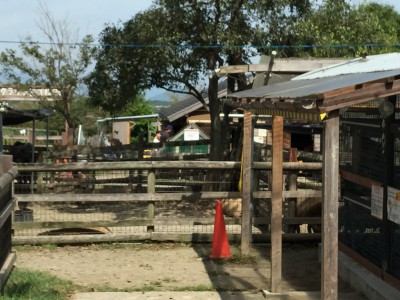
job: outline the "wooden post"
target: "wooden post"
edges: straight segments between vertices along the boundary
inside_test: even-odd
[[[243,154],[242,167],[243,172],[242,175],[242,200],[241,233],[241,253],[244,255],[249,255],[249,249],[250,243],[252,239],[252,155],[253,151],[252,132],[252,113],[247,110],[244,114],[243,141],[242,156]]]
[[[279,293],[281,290],[282,264],[282,200],[283,178],[283,116],[273,116],[272,133],[272,174],[271,221],[271,292],[275,293]]]
[[[288,173],[287,181],[287,189],[291,191],[296,190],[297,190],[297,173],[296,171],[292,171]],[[288,217],[296,217],[297,198],[289,198],[288,201]],[[297,150],[296,148],[292,148],[290,149],[289,158],[289,162],[297,162]],[[288,232],[290,233],[294,233],[296,228],[299,226],[297,225],[289,224],[288,227]]]
[[[391,261],[392,255],[391,250],[393,246],[392,241],[392,222],[388,218],[388,187],[394,185],[395,163],[394,148],[395,150],[395,138],[392,127],[395,122],[395,115],[394,113],[382,119],[382,157],[384,161],[384,168],[382,176],[384,189],[383,206],[382,233],[382,249],[381,262],[382,274],[384,274],[391,271]],[[396,95],[387,98],[395,108],[396,105]]]
[[[322,240],[321,290],[321,299],[326,300],[334,300],[338,299],[338,208],[339,186],[338,182],[339,174],[339,114],[331,114],[324,122],[324,133],[323,177],[323,184],[322,227],[323,231]]]
[[[155,170],[148,170],[147,181],[147,193],[155,193]],[[155,213],[155,203],[156,202],[152,201],[150,202],[149,202],[147,210],[147,218],[150,220],[154,221]],[[147,226],[147,231],[149,232],[153,232],[154,230],[154,226]]]

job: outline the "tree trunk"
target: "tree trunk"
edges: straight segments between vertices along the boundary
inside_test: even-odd
[[[210,155],[210,160],[215,161],[222,160],[224,152],[223,145],[221,122],[219,115],[221,111],[221,103],[219,98],[218,100],[218,78],[214,77],[209,80],[208,95],[209,99],[209,103],[211,123],[211,132]]]

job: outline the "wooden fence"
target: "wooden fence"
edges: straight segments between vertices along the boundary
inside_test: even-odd
[[[239,240],[242,234],[240,230],[241,215],[228,210],[241,210],[242,192],[238,192],[237,185],[239,180],[241,164],[236,162],[184,161],[139,161],[135,162],[91,162],[62,164],[22,165],[18,166],[19,171],[33,181],[16,183],[16,195],[20,209],[31,207],[34,215],[13,224],[15,233],[14,243],[75,243],[101,241],[154,240],[205,241],[211,241],[214,221],[213,210],[216,200],[224,200],[227,230],[231,240]],[[253,169],[257,181],[251,194],[256,209],[252,219],[253,225],[252,240],[268,241],[269,231],[268,204],[271,197],[271,191],[268,186],[268,173],[271,169],[271,162],[254,163]],[[300,176],[304,181],[298,183],[299,189],[283,191],[283,197],[289,199],[321,198],[320,184],[313,182],[314,186],[306,185],[313,180]],[[284,172],[321,173],[321,163],[284,163]],[[286,216],[283,220],[284,224],[321,224],[321,216]],[[285,234],[284,239],[314,239],[319,237],[320,233],[300,234],[292,232]],[[87,210],[106,211],[110,217],[111,207],[115,207],[110,218],[100,216],[96,219],[80,218],[88,215]],[[75,234],[66,234],[66,228],[70,233],[73,228],[99,229],[103,234]],[[65,219],[59,219],[42,215],[35,217],[36,212],[42,209],[48,212],[63,211]],[[24,194],[17,193],[19,186],[31,186]],[[37,229],[37,234],[26,234],[26,231]],[[120,228],[141,229],[126,231],[121,233]],[[167,212],[159,213],[166,207],[170,208]],[[72,218],[73,210],[80,212]],[[144,211],[135,210],[140,206]],[[105,206],[98,210],[100,204]],[[171,226],[174,230],[166,230]],[[69,215],[64,214],[68,209]]]
[[[12,227],[12,213],[14,209],[15,202],[12,196],[12,183],[17,174],[16,168],[12,166],[12,161],[10,156],[3,156],[0,157],[0,230],[0,292],[2,292],[9,274],[10,273],[16,259],[15,253],[11,251]]]

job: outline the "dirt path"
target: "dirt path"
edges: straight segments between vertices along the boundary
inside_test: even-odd
[[[270,276],[269,245],[256,245],[252,247],[250,258],[244,258],[222,263],[218,260],[210,259],[211,245],[207,244],[190,245],[182,244],[163,243],[161,244],[139,244],[98,246],[67,246],[54,249],[48,249],[41,247],[18,247],[16,268],[25,268],[44,271],[83,286],[95,288],[101,286],[107,286],[115,288],[143,288],[147,286],[167,291],[176,288],[206,286],[226,290],[260,290],[269,288]],[[283,253],[283,290],[290,291],[294,290],[315,291],[320,290],[320,265],[318,261],[317,246],[297,245],[295,246],[285,246]],[[239,254],[239,249],[235,246],[231,246],[231,254]],[[346,289],[345,285],[341,283],[341,290]]]

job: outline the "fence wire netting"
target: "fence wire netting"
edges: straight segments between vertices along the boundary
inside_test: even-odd
[[[222,200],[228,218],[240,218],[241,199],[201,199],[201,192],[230,192],[238,190],[240,170],[181,169],[162,169],[150,170],[142,169],[110,170],[68,170],[65,164],[63,170],[41,172],[21,171],[15,181],[15,194],[22,196],[36,194],[46,199],[46,195],[52,196],[56,203],[49,200],[29,202],[18,201],[18,209],[15,213],[14,235],[19,236],[60,234],[65,229],[65,234],[92,233],[128,234],[152,231],[167,232],[212,233],[217,200]],[[240,233],[240,227],[239,222],[235,221],[226,226],[228,233]],[[164,201],[162,195],[159,201],[154,201],[148,194],[157,194],[172,195]],[[76,201],[75,195],[86,195],[91,201]],[[34,222],[35,226],[24,226],[24,222]],[[132,195],[132,199],[126,200],[126,195]],[[135,198],[135,194],[141,196]]]
[[[340,167],[342,171],[341,192],[342,196],[339,209],[339,238],[341,242],[382,270],[400,279],[400,264],[398,263],[400,255],[399,225],[388,214],[390,203],[384,204],[384,198],[388,198],[387,192],[383,192],[389,187],[400,190],[400,178],[398,170],[400,166],[400,140],[397,122],[400,118],[399,110],[400,104],[398,97],[394,99],[387,99],[375,100],[352,107],[341,113],[340,138]],[[382,106],[387,101],[393,101],[394,113],[390,115],[385,115]],[[372,197],[372,186],[381,187],[382,198]]]

